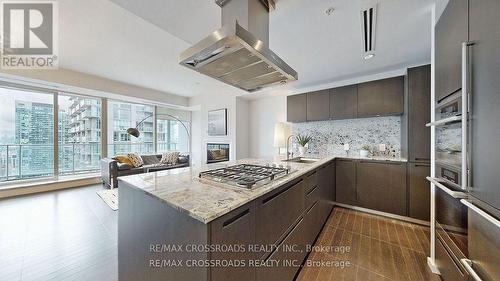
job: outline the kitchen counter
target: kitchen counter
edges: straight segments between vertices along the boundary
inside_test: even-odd
[[[379,157],[371,158],[326,156],[313,163],[306,163],[282,162],[280,158],[244,159],[236,161],[207,165],[197,169],[190,167],[122,177],[118,178],[120,182],[124,182],[128,186],[142,191],[147,195],[151,196],[188,215],[202,222],[207,223],[265,194],[337,158],[354,159],[361,159],[377,161],[390,161],[405,162],[405,159],[383,158]],[[292,169],[288,175],[262,186],[251,189],[247,189],[221,184],[208,184],[199,180],[198,176],[199,172],[237,164],[252,164],[263,165],[268,164],[287,165]],[[318,157],[318,155],[308,155],[307,157]]]

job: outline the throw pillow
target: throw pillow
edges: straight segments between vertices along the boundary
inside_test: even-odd
[[[142,155],[141,157],[143,161],[143,165],[156,165],[160,163],[160,162],[157,156],[155,155]]]
[[[140,155],[136,153],[128,153],[127,155],[131,162],[134,168],[135,167],[141,167],[143,165],[143,161]]]
[[[174,165],[178,163],[180,152],[172,152],[170,158],[171,165],[172,164]]]
[[[117,161],[118,163],[127,164],[132,167],[133,165],[133,164],[130,159],[129,159],[127,155],[118,155],[112,158],[112,159]]]
[[[177,164],[180,152],[164,152],[160,161],[161,164]]]

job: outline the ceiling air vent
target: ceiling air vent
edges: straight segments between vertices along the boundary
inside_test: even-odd
[[[376,18],[377,10],[377,6],[375,6],[361,11],[361,26],[362,32],[363,52],[365,59],[370,58],[374,56],[375,48]]]

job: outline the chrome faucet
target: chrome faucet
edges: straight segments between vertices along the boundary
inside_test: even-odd
[[[287,156],[286,160],[290,160],[290,155],[293,159],[293,151],[290,152],[290,148],[289,143],[290,145],[290,140],[294,135],[292,134],[288,136],[286,143],[286,158]]]

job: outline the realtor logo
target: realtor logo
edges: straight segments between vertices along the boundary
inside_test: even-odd
[[[35,1],[31,2],[19,1],[2,1],[1,4],[1,41],[2,45],[1,52],[1,63],[0,67],[4,69],[54,69],[58,67],[57,52],[57,27],[56,23],[57,19],[57,3],[50,1]]]

